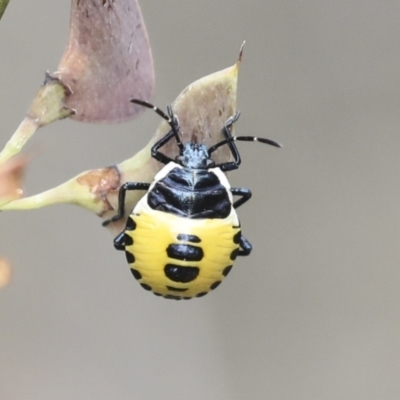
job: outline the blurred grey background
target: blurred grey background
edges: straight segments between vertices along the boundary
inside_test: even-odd
[[[284,143],[284,150],[241,143],[242,169],[230,175],[233,185],[251,187],[255,197],[239,211],[244,232],[255,247],[251,257],[239,259],[227,280],[217,290],[204,298],[185,302],[164,301],[142,290],[132,277],[123,255],[113,249],[112,238],[94,215],[72,206],[55,206],[35,211],[1,213],[0,252],[13,262],[12,284],[0,292],[0,400],[142,399],[275,399],[292,400],[329,399],[398,399],[400,395],[400,163],[400,5],[399,1],[338,0],[333,2],[313,1],[210,1],[174,0],[141,2],[152,46],[157,78],[154,102],[164,108],[189,82],[235,63],[242,40],[247,39],[239,80],[238,107],[243,113],[236,127],[236,133],[265,136]],[[10,4],[0,24],[1,142],[5,143],[21,121],[47,70],[55,70],[67,40],[70,1],[20,0]],[[118,125],[89,125],[66,120],[40,130],[26,148],[35,155],[26,175],[26,194],[34,194],[57,185],[84,170],[104,166],[126,159],[146,144],[160,121],[150,112],[133,121]]]

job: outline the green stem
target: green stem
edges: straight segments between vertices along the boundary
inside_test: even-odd
[[[0,19],[1,19],[7,6],[9,2],[9,0],[0,0]]]
[[[37,120],[31,119],[33,118],[26,117],[21,123],[18,128],[6,144],[4,148],[0,153],[0,165],[6,161],[16,154],[20,152],[22,148],[31,137],[35,133],[38,128]]]

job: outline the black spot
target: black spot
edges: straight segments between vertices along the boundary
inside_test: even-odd
[[[228,275],[231,270],[233,266],[231,265],[226,267],[225,267],[222,273],[225,277]]]
[[[199,273],[199,267],[183,267],[178,265],[172,264],[167,264],[164,269],[165,275],[171,280],[175,282],[186,283],[190,282],[196,279]]]
[[[140,280],[142,277],[141,273],[137,270],[132,268],[131,271],[135,279]]]
[[[151,291],[152,290],[151,286],[147,285],[148,284],[141,283],[140,286],[141,284],[142,288],[148,291]]]
[[[170,295],[165,295],[164,298],[168,299],[177,300],[181,300],[181,297]]]
[[[198,294],[197,293],[196,297],[202,297],[208,294],[208,292],[202,292]]]
[[[135,262],[135,258],[133,254],[128,251],[125,251],[127,261],[129,264],[133,264]]]
[[[130,217],[128,217],[126,225],[126,230],[135,230],[137,225],[136,226],[136,222]]]
[[[178,292],[184,292],[188,290],[188,288],[178,288],[170,286],[166,286],[168,290]]]
[[[187,261],[201,261],[204,255],[202,248],[195,246],[183,244],[170,244],[167,249],[167,253],[168,257],[175,259]]]
[[[231,260],[235,260],[237,257],[238,253],[238,249],[234,249],[236,250],[233,250],[230,256]]]
[[[240,243],[241,235],[241,231],[239,231],[234,235],[233,240],[233,241],[235,244],[239,244]]]
[[[125,246],[129,246],[133,245],[133,239],[129,234],[125,233],[124,238],[124,244]]]
[[[210,287],[211,290],[214,290],[215,289],[220,285],[221,281],[217,281],[213,283]]]
[[[190,300],[194,297],[183,297],[184,300]]]
[[[153,292],[153,294],[157,296],[161,296],[162,298],[163,295],[159,293]]]
[[[200,243],[201,241],[201,240],[198,236],[186,234],[178,234],[177,239],[181,241],[186,241],[194,243]]]

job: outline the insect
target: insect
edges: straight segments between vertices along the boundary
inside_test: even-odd
[[[127,191],[141,190],[146,192],[128,217],[125,229],[114,240],[115,249],[125,251],[127,261],[134,276],[143,288],[165,298],[178,300],[204,296],[217,287],[230,271],[237,256],[248,256],[252,249],[252,245],[242,234],[236,209],[251,198],[251,191],[246,188],[231,188],[224,172],[230,171],[238,168],[242,160],[234,141],[256,141],[281,148],[279,143],[268,139],[249,136],[232,136],[231,128],[241,115],[237,112],[227,120],[222,129],[225,139],[209,147],[192,142],[182,144],[179,134],[180,125],[170,105],[167,109],[167,114],[158,108],[142,100],[133,99],[132,102],[152,109],[169,123],[171,130],[152,147],[150,155],[165,166],[156,175],[152,183],[138,182],[127,182],[120,187],[118,199],[118,210],[116,215],[102,224],[105,226],[124,217],[125,211],[125,197]],[[212,153],[223,145],[228,145],[234,160],[217,164],[211,158]],[[171,140],[175,140],[180,154],[173,160],[159,150]],[[233,196],[239,196],[234,202]]]

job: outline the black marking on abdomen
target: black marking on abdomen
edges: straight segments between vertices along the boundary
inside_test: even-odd
[[[125,250],[126,257],[128,264],[133,264],[135,262],[135,258],[133,254],[130,252]]]
[[[191,282],[196,279],[200,271],[199,267],[185,267],[173,264],[167,264],[164,269],[165,275],[171,280],[175,282],[186,283]]]
[[[125,232],[124,239],[124,244],[125,246],[129,246],[133,245],[133,238],[129,235],[126,233]]]
[[[151,286],[148,285],[144,283],[139,284],[143,287],[142,288],[148,291],[151,291],[152,290]]]
[[[234,249],[236,250],[233,250],[230,256],[230,258],[231,260],[235,260],[237,257],[238,253],[238,249]]]
[[[208,294],[210,292],[202,292],[198,294],[197,293],[196,297],[202,297]]]
[[[198,236],[194,235],[184,234],[178,234],[177,237],[178,240],[182,241],[186,241],[194,243],[200,243],[201,241],[201,240]]]
[[[233,240],[233,241],[235,244],[239,244],[240,243],[241,235],[241,231],[239,231],[234,235]]]
[[[188,290],[188,288],[178,288],[170,286],[166,286],[168,290],[178,292],[184,292]]]
[[[230,266],[225,267],[222,273],[225,277],[228,275],[231,270],[233,266],[234,265],[230,265]]]
[[[142,277],[141,273],[138,270],[131,268],[131,271],[135,279],[140,280]]]
[[[164,298],[167,299],[177,300],[181,300],[182,298],[178,296],[168,295],[164,295]]]
[[[136,228],[136,222],[130,217],[128,217],[126,225],[126,230],[135,230]]]
[[[211,290],[213,290],[217,288],[221,283],[221,281],[217,281],[213,283],[210,287]]]
[[[168,257],[175,259],[187,261],[201,261],[204,255],[202,248],[195,246],[184,244],[170,244],[167,249],[167,253]]]

